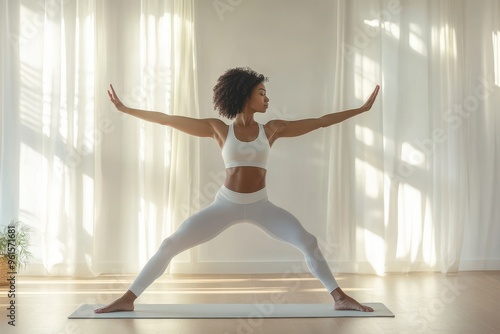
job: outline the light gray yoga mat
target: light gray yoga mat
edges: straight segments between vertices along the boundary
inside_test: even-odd
[[[104,305],[98,305],[86,304],[82,305],[67,318],[72,319],[111,319],[124,318],[147,319],[168,319],[207,318],[318,318],[341,317],[394,317],[394,315],[383,303],[365,303],[365,305],[372,307],[375,312],[339,311],[334,310],[333,304],[141,304],[135,305],[135,310],[131,312],[117,312],[101,314],[95,314],[94,310]]]

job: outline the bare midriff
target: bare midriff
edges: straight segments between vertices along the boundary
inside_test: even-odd
[[[246,166],[242,167],[235,167],[226,169],[226,176],[224,184],[227,188],[236,192],[243,193],[252,193],[265,188],[265,184],[266,170],[258,167],[253,167]]]

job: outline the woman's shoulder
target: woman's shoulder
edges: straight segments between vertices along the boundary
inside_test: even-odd
[[[213,128],[218,129],[227,129],[229,125],[227,124],[223,121],[217,118],[205,118],[204,120],[210,124]]]
[[[270,131],[274,133],[275,132],[286,125],[287,121],[282,120],[278,119],[274,119],[276,120],[271,120],[264,124],[264,127],[266,131]]]
[[[214,130],[216,134],[215,136],[221,147],[225,140],[229,131],[229,125],[227,124],[223,121],[219,119],[215,118],[207,118],[209,119],[205,119],[210,125]]]

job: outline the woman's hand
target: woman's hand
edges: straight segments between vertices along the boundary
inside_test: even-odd
[[[118,97],[112,85],[110,83],[111,93],[109,90],[107,91],[111,102],[112,102],[119,111],[124,112],[127,108],[121,101]]]
[[[365,111],[366,111],[370,110],[372,106],[375,101],[379,91],[380,87],[378,84],[371,95],[362,107],[360,107],[360,110]]]

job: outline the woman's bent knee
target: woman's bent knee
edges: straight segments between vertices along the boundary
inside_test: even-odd
[[[162,252],[171,253],[175,252],[175,239],[174,241],[171,237],[167,237],[169,238],[164,239],[161,244],[159,248],[159,252]]]
[[[314,248],[314,249],[318,248],[318,241],[317,237],[310,233],[308,233],[305,239],[305,244],[306,244],[308,248]]]
[[[300,237],[300,241],[296,244],[304,253],[312,253],[316,251],[319,247],[317,238],[313,235],[307,232],[307,233],[303,235]]]

